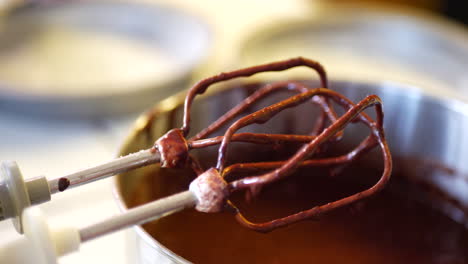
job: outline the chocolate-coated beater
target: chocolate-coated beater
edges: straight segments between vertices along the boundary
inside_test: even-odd
[[[204,92],[213,83],[240,77],[249,76],[259,72],[283,70],[302,65],[311,67],[319,72],[323,86],[327,86],[325,71],[318,63],[304,58],[298,58],[290,60],[272,63],[220,74],[201,81],[188,91],[184,107],[183,128],[171,130],[158,140],[151,150],[161,156],[161,167],[190,167],[199,175],[190,185],[189,190],[132,209],[118,216],[80,230],[81,241],[85,241],[131,225],[143,223],[183,209],[193,207],[202,212],[219,212],[225,210],[233,211],[238,222],[244,226],[260,232],[265,232],[316,216],[368,197],[382,189],[391,176],[392,162],[383,129],[383,115],[381,101],[376,95],[368,96],[356,104],[337,92],[326,88],[318,88],[312,89],[302,83],[281,81],[265,85],[205,129],[190,139],[185,139],[190,129],[190,109],[195,96]],[[255,196],[263,186],[285,177],[293,177],[294,170],[303,166],[333,166],[341,168],[377,146],[381,148],[384,169],[380,178],[372,187],[347,197],[288,216],[265,223],[254,223],[245,218],[229,197],[234,192],[245,190],[251,195]],[[282,111],[311,101],[318,105],[322,111],[311,133],[306,135],[288,134],[235,133],[240,129],[249,125],[265,123]],[[228,147],[236,141],[258,144],[287,144],[291,142],[303,144],[293,155],[283,161],[252,163],[239,163],[226,166]],[[340,139],[345,128],[351,122],[361,122],[369,128],[370,133],[360,144],[347,154],[329,158],[312,158],[313,154],[317,153],[323,145]],[[297,94],[251,113],[243,116],[230,124],[223,136],[209,138],[205,138],[242,113],[251,105],[276,90],[289,90]],[[190,149],[201,148],[219,144],[217,163],[214,168],[203,169],[197,160],[188,153]],[[229,182],[229,176],[239,171],[256,174]],[[328,101],[333,101],[346,111],[339,118]],[[377,115],[375,121],[362,111],[373,106]]]
[[[186,137],[190,128],[190,109],[194,99],[199,94],[204,93],[209,86],[215,83],[239,77],[247,77],[260,72],[273,71],[280,71],[299,66],[305,66],[315,70],[319,74],[322,87],[327,87],[327,81],[326,74],[322,66],[317,62],[303,58],[297,58],[288,60],[266,64],[221,74],[202,80],[189,90],[185,103],[183,125],[182,129],[173,129],[157,141],[154,147],[121,157],[99,165],[49,180],[43,176],[25,180],[15,162],[3,162],[0,167],[0,219],[14,218],[15,227],[22,233],[21,220],[21,214],[24,208],[51,200],[51,194],[65,191],[69,189],[120,173],[151,164],[160,163],[162,167],[183,167],[189,165],[198,173],[202,173],[203,169],[199,166],[197,161],[190,156],[189,151],[193,149],[202,148],[221,143],[223,137],[206,138],[212,133],[244,111],[250,106],[273,92],[280,90],[287,90],[296,93],[302,93],[310,89],[302,84],[293,82],[278,82],[264,87],[245,100],[214,123],[191,139],[187,141]],[[308,142],[323,130],[327,119],[333,122],[336,121],[336,114],[323,96],[316,96],[311,99],[313,103],[318,104],[323,111],[314,129],[310,135],[277,135],[253,133],[239,133],[230,137],[230,141],[236,141],[262,144],[296,142]],[[342,132],[338,132],[334,139],[336,140],[340,138]]]

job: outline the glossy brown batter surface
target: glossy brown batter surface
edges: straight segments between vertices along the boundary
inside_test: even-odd
[[[387,188],[382,192],[362,202],[338,210],[314,220],[310,220],[265,234],[258,233],[241,227],[229,213],[215,214],[205,214],[190,210],[173,215],[145,225],[145,229],[160,242],[174,252],[195,263],[387,263],[468,263],[468,232],[464,227],[414,197],[411,187],[402,187],[401,179],[406,176],[404,171],[397,170]],[[251,219],[261,221],[295,212],[354,193],[370,186],[377,180],[381,172],[377,163],[374,169],[361,164],[355,164],[339,176],[330,177],[325,169],[302,169],[295,175],[265,188],[257,199],[248,203],[244,201],[244,196],[240,193],[233,199]],[[139,204],[186,189],[194,175],[188,171],[184,173],[179,170],[164,169],[147,174],[134,198],[133,205]]]

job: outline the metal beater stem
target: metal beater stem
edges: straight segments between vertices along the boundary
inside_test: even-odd
[[[81,229],[79,231],[81,242],[84,242],[122,229],[133,225],[142,224],[187,208],[194,207],[197,201],[197,199],[191,191],[186,191],[158,200],[133,208],[119,215],[110,218],[103,221]]]
[[[57,193],[66,189],[78,186],[111,176],[137,168],[160,162],[160,153],[149,148],[148,150],[144,150],[121,157],[115,159],[97,166],[76,172],[48,181],[51,194]],[[65,182],[65,187],[63,182]]]

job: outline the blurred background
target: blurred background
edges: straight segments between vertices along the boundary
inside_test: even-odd
[[[254,0],[221,1],[211,0],[82,1],[78,0],[48,0],[18,1],[0,0],[0,160],[16,160],[26,178],[41,175],[54,178],[113,158],[138,116],[152,105],[187,88],[197,80],[223,71],[262,62],[304,55],[319,61],[329,70],[331,78],[372,82],[400,82],[414,86],[438,96],[453,97],[463,100],[468,99],[468,30],[468,10],[463,5],[464,1],[444,0],[382,1],[326,0],[292,0],[288,1]],[[112,194],[112,179],[107,179],[54,196],[51,202],[41,206],[55,223],[66,222],[80,227],[118,213]],[[132,253],[127,246],[129,238],[124,231],[86,243],[78,253],[62,258],[60,263],[132,263]],[[0,244],[15,235],[11,222],[0,222]],[[305,72],[294,72],[304,78]]]
[[[468,23],[468,17],[463,7],[464,2],[460,0],[417,0],[413,1],[403,0],[393,0],[395,1],[387,0],[352,0],[348,1],[344,0],[332,0],[332,2],[341,3],[350,3],[367,5],[372,4],[395,4],[395,3],[423,9],[438,13],[459,21],[463,23]]]

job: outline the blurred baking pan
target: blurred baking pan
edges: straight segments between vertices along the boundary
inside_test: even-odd
[[[390,80],[408,84],[437,92],[468,95],[468,39],[468,31],[462,26],[444,18],[424,12],[399,8],[368,8],[348,6],[324,8],[311,14],[309,18],[295,21],[276,21],[272,24],[261,27],[246,40],[241,51],[241,64],[247,65],[295,56],[305,56],[322,62],[330,74],[331,78],[360,81],[381,81]],[[310,73],[306,71],[298,74]]]

